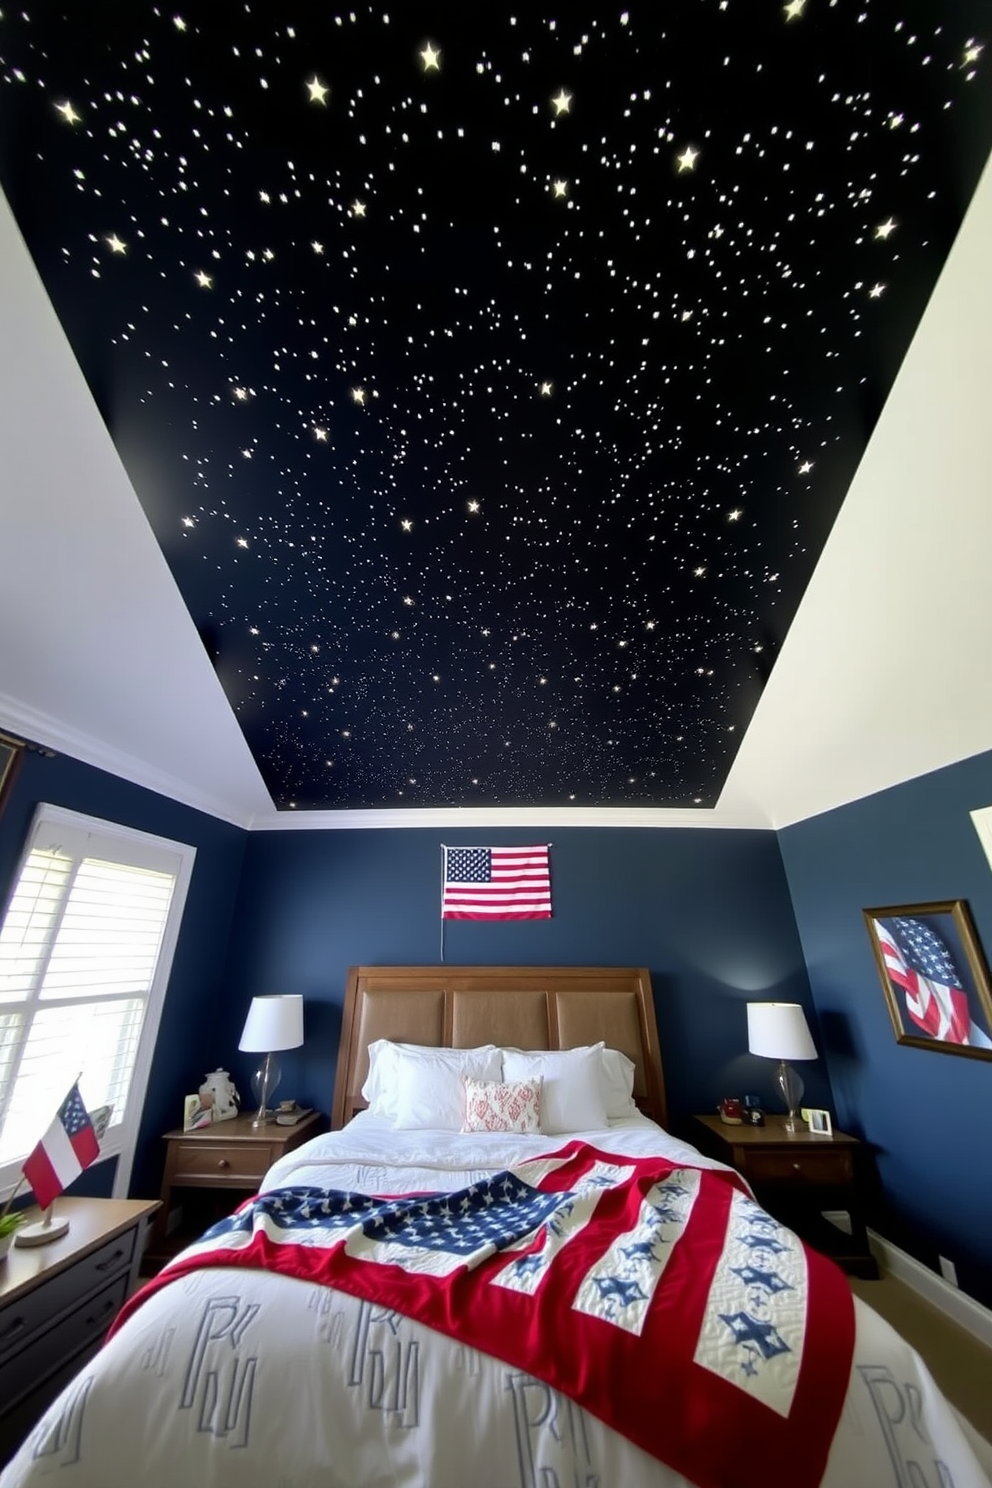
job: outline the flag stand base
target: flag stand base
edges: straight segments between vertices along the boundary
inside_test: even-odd
[[[14,1233],[14,1245],[21,1247],[31,1247],[43,1245],[61,1238],[69,1231],[70,1223],[67,1217],[52,1218],[50,1208],[42,1220],[32,1224],[20,1227]]]

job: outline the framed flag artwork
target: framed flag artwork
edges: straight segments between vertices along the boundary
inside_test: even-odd
[[[23,754],[23,741],[10,737],[0,732],[0,811],[2,811],[5,798],[12,784]]]
[[[867,909],[863,911],[897,1042],[920,1048],[992,1060],[992,987],[988,968],[966,900],[954,900],[938,903]]]

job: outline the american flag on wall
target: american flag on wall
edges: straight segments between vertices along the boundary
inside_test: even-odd
[[[971,1023],[968,1000],[948,947],[938,934],[921,920],[909,917],[894,917],[884,922],[878,921],[876,928],[887,972],[891,981],[904,990],[907,1013],[919,1029],[934,1039],[966,1045],[970,1041]]]
[[[444,863],[442,905],[442,919],[498,920],[551,918],[549,848],[547,844],[538,846],[510,847],[443,847]]]

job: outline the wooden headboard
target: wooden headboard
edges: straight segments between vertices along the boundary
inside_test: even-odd
[[[667,1117],[658,1033],[649,971],[645,968],[541,966],[357,966],[349,969],[332,1110],[332,1126],[339,1128],[366,1104],[360,1093],[368,1071],[368,1045],[378,1038],[421,1045],[466,1048],[488,1043],[524,1049],[564,1049],[602,1041],[627,1055],[635,1064],[634,1097],[641,1111],[665,1126]]]

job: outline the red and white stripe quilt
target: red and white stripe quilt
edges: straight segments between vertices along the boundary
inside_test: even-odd
[[[456,1191],[385,1199],[310,1187],[281,1188],[249,1202],[169,1266],[125,1307],[117,1326],[152,1292],[203,1266],[260,1267],[340,1290],[411,1317],[545,1381],[702,1488],[761,1488],[786,1465],[791,1488],[815,1488],[822,1477],[850,1379],[855,1311],[844,1275],[758,1207],[733,1173],[691,1167],[660,1157],[621,1157],[575,1141]]]

